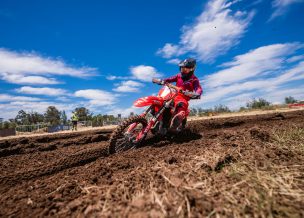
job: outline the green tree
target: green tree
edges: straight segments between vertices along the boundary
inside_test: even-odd
[[[50,125],[55,125],[60,124],[60,120],[61,114],[58,109],[54,106],[49,106],[46,111],[44,115],[45,122],[52,124]]]
[[[214,108],[214,112],[220,113],[231,112],[231,111],[227,106],[220,104],[218,106],[217,104]]]
[[[10,125],[9,123],[9,128],[16,128],[17,124],[16,125],[15,119],[9,119]]]
[[[40,123],[44,121],[44,115],[37,112],[32,112],[28,114],[27,115],[28,119],[30,124],[35,124]]]
[[[195,108],[191,108],[190,111],[190,116],[196,116],[198,114],[198,110]]]
[[[3,123],[3,129],[7,129],[10,128],[10,122],[6,121]]]
[[[248,108],[253,109],[260,109],[264,107],[266,107],[270,105],[270,104],[271,103],[266,100],[262,98],[257,99],[259,100],[254,99],[246,104]]]
[[[61,118],[60,119],[62,124],[66,125],[67,123],[67,116],[64,110],[61,112]]]
[[[23,110],[20,110],[15,118],[16,123],[20,125],[29,125],[30,123],[28,114]]]
[[[204,111],[200,106],[198,109],[198,115],[201,116],[204,112]]]
[[[9,121],[4,121],[3,123],[3,119],[0,123],[0,129],[2,129],[15,128],[16,126],[15,119],[9,119]]]
[[[241,112],[246,111],[246,107],[242,107],[244,106],[240,107],[239,112]]]
[[[90,112],[87,108],[83,107],[78,107],[80,108],[76,108],[73,112],[77,112],[76,113],[79,118],[79,121],[87,121],[92,119],[92,113],[90,113]]]
[[[115,115],[103,115],[103,119],[106,121],[114,121],[117,119],[113,116]],[[130,113],[133,113],[133,117],[134,115],[134,113],[132,112]]]
[[[40,123],[44,121],[44,115],[37,112],[33,112],[27,113],[23,110],[20,110],[15,118],[13,122],[19,125],[28,125]]]
[[[292,104],[297,102],[297,100],[291,96],[287,96],[289,97],[285,97],[285,103],[288,104]]]
[[[92,117],[92,126],[94,127],[99,126],[103,126],[103,119],[104,121],[103,115],[99,114]]]

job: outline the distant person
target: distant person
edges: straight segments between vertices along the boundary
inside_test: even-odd
[[[73,130],[77,131],[77,124],[79,119],[76,112],[73,112],[71,117],[72,123],[72,132]]]

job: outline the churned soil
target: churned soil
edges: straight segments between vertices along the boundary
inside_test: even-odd
[[[111,134],[111,130],[99,130],[66,134],[58,134],[0,140],[0,217],[40,217],[44,216],[69,217],[201,217],[215,217],[219,215],[226,217],[268,217],[303,217],[304,199],[304,140],[304,111],[298,111],[260,115],[202,120],[188,122],[186,131],[174,136],[160,137],[149,136],[140,148],[113,155],[108,155],[108,141]]]

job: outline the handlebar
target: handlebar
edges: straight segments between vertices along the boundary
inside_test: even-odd
[[[164,83],[164,81],[156,78],[154,78],[153,77],[152,82],[160,85],[165,85],[177,91],[176,95],[178,95],[178,93],[180,93],[184,95],[193,99],[194,96],[194,100],[195,99],[200,97],[196,95],[198,94],[193,94],[193,92],[185,91],[181,89],[181,88],[171,84],[172,83]]]
[[[184,91],[180,88],[176,86],[171,84],[172,83],[166,83],[163,85],[169,86],[167,87],[172,88],[176,90],[176,91],[181,93],[184,94]]]
[[[161,80],[156,78],[154,78],[153,77],[152,82],[157,84],[160,85],[165,85],[169,87],[170,88],[172,88],[179,92],[183,91],[179,88],[180,87],[175,86],[170,83],[163,83],[165,82]]]

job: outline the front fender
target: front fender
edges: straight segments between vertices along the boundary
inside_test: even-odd
[[[163,105],[164,100],[162,98],[155,96],[147,96],[149,97],[145,97],[137,99],[134,103],[134,106],[139,107],[143,107],[153,105],[159,106]]]

